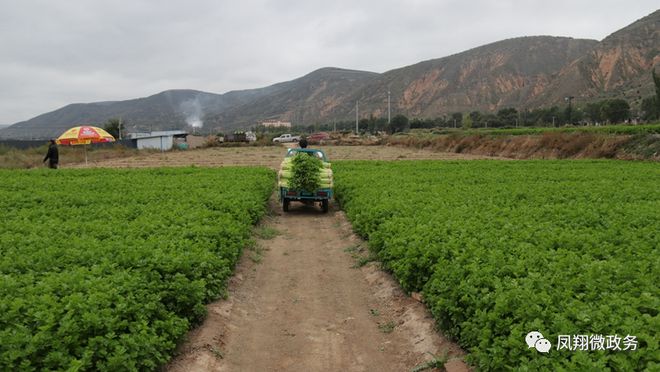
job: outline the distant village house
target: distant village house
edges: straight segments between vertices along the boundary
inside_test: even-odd
[[[260,124],[264,127],[270,128],[275,127],[280,127],[291,128],[291,122],[287,122],[278,120],[266,120]]]

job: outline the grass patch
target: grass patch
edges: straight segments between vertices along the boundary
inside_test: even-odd
[[[361,253],[363,250],[363,248],[358,244],[347,247],[347,248],[344,249],[344,253],[345,252],[352,254]]]
[[[43,163],[43,159],[47,151],[47,145],[45,140],[43,146],[25,149],[17,149],[4,145],[0,145],[0,168],[16,169],[17,168],[42,168],[47,166]],[[150,153],[150,151],[133,149],[125,147],[121,145],[98,147],[92,145],[87,147],[88,163],[93,163],[97,161],[118,158],[137,156],[141,154]],[[81,146],[58,146],[60,166],[66,168],[68,165],[85,163],[84,150]]]
[[[371,252],[365,255],[365,249],[359,244],[355,244],[344,249],[344,252],[349,253],[352,258],[356,260],[356,262],[353,268],[357,268],[365,266],[369,262],[377,261],[377,256]]]
[[[249,257],[254,263],[259,264],[263,259],[263,255],[261,251],[257,252],[255,251],[250,253]]]
[[[255,236],[260,239],[267,240],[273,239],[275,237],[281,235],[280,231],[272,227],[268,226],[260,226],[256,228],[255,227],[254,232]]]
[[[396,327],[396,323],[395,322],[390,320],[391,321],[389,321],[385,323],[379,323],[378,327],[381,332],[387,334],[392,333]]]
[[[214,346],[213,346],[209,348],[209,350],[213,355],[216,359],[224,359],[224,355],[221,350]]]
[[[429,353],[432,357],[432,359],[428,361],[413,368],[410,372],[419,372],[429,370],[436,369],[440,371],[446,371],[444,366],[449,359],[445,351],[444,355],[438,356]]]
[[[369,255],[365,256],[358,256],[354,268],[358,268],[362,267],[371,262],[374,262],[378,260],[377,256],[375,254],[371,253]]]
[[[261,245],[254,240],[250,240],[247,245],[246,247],[249,251],[249,255],[248,256],[250,260],[257,264],[260,263],[263,259],[263,253],[265,250]]]

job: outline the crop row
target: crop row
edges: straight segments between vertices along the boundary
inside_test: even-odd
[[[0,171],[0,279],[0,370],[153,370],[167,361],[177,342],[191,326],[205,315],[204,304],[222,295],[228,278],[244,246],[249,242],[250,228],[263,214],[275,179],[273,171],[255,168],[189,169],[118,170]]]
[[[370,248],[408,291],[420,291],[441,329],[469,351],[469,361],[480,370],[639,370],[659,368],[660,292],[658,285],[660,269],[660,168],[654,163],[606,161],[572,161],[360,162],[335,162],[336,194],[357,232],[369,241]],[[560,335],[604,335],[635,336],[637,350],[559,350],[557,342]],[[554,346],[547,354],[528,348],[524,338],[530,331],[540,331]]]

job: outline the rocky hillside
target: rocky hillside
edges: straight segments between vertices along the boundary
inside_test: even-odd
[[[521,107],[541,94],[563,67],[593,49],[598,41],[544,36],[511,39],[498,42],[440,59],[431,60],[384,73],[352,96],[352,101],[358,100],[365,113],[370,112],[377,116],[386,114],[387,106],[387,92],[390,88],[393,110],[412,116],[430,117],[452,112],[463,112],[475,110],[490,111],[506,106]],[[345,111],[341,116],[347,116]]]
[[[261,121],[268,119],[279,119],[299,123],[306,123],[324,119],[341,117],[338,113],[348,112],[347,108],[351,107],[355,104],[351,99],[355,92],[361,89],[367,84],[377,78],[379,74],[371,72],[341,69],[337,68],[322,68],[300,78],[294,80],[269,87],[273,92],[250,101],[242,105],[229,108],[216,115],[209,115],[206,121],[208,125],[223,129],[231,129],[237,127],[250,127]]]
[[[577,101],[586,101],[616,97],[622,97],[634,104],[640,103],[642,98],[652,94],[653,86],[651,75],[651,71],[654,67],[660,67],[660,10],[653,13],[614,33],[607,37],[594,48],[578,59],[566,66],[538,98],[532,101],[533,106],[559,102],[565,97],[570,95],[575,96]]]

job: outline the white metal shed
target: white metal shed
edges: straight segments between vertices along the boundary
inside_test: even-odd
[[[156,131],[148,133],[131,133],[130,136],[132,140],[136,142],[136,148],[140,150],[143,149],[158,149],[162,151],[166,151],[172,149],[174,145],[174,138],[185,137],[189,134],[186,131],[174,130],[172,131]]]

